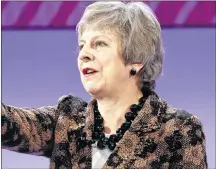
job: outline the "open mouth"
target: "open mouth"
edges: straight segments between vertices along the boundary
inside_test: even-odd
[[[93,74],[97,73],[97,71],[91,68],[84,68],[86,69],[82,69],[84,70],[82,71],[85,76],[93,75]]]

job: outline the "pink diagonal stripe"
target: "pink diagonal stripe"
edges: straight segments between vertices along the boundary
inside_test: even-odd
[[[198,3],[195,9],[191,12],[186,21],[187,25],[208,25],[212,24],[212,19],[214,18],[215,14],[215,10],[216,2],[206,2],[202,1],[204,2],[199,2],[199,5]]]
[[[15,24],[17,20],[22,12],[23,8],[30,2],[24,1],[18,1],[20,2],[14,1],[12,1],[6,4],[5,8],[2,12],[2,25],[5,26],[13,26],[14,22]]]
[[[172,25],[174,23],[175,19],[178,15],[181,10],[181,9],[185,3],[184,1],[177,1],[173,2],[167,1],[163,1],[165,2],[161,2],[160,4],[157,8],[155,12],[158,18],[162,25]]]
[[[73,10],[78,6],[76,5],[80,2],[75,1],[77,2],[74,1],[72,2],[63,2],[58,12],[50,24],[51,26],[55,26],[59,27],[60,26],[64,26],[66,24],[68,17]],[[74,17],[76,17],[75,15]]]
[[[23,8],[22,12],[17,20],[17,21],[14,26],[28,27],[30,22],[35,15],[42,2],[43,1],[32,1],[34,2],[30,2]]]

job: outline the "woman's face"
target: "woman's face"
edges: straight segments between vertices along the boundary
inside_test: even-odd
[[[78,58],[78,66],[80,73],[82,83],[87,92],[94,96],[100,96],[112,94],[120,89],[122,90],[123,85],[129,77],[128,71],[129,69],[125,66],[122,58],[121,49],[121,43],[117,33],[115,31],[107,30],[100,31],[98,30],[86,29],[80,38],[79,45],[80,50]]]

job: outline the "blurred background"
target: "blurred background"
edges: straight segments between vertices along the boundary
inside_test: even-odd
[[[2,17],[2,102],[6,104],[21,107],[37,107],[49,105],[55,105],[60,96],[71,93],[87,101],[91,98],[85,91],[81,83],[77,66],[77,39],[75,27],[81,16],[86,6],[93,2],[87,1],[75,1],[67,2],[57,1],[53,2],[43,1],[24,1],[20,2],[10,1],[1,1]],[[216,2],[211,1],[207,2],[201,1],[177,1],[173,2],[159,1],[147,1],[146,3],[151,7],[156,14],[161,24],[165,51],[165,60],[163,74],[158,80],[156,90],[160,96],[173,106],[179,108],[184,109],[193,114],[198,116],[203,124],[207,142],[207,158],[210,169],[215,168],[215,77],[215,51],[216,45],[215,41],[216,15]],[[2,150],[2,168],[49,168],[49,159],[42,157],[33,156]]]

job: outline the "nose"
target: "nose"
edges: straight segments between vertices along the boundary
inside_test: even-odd
[[[89,54],[80,54],[79,57],[79,59],[83,61],[83,62],[87,62],[93,60],[93,56]]]
[[[79,53],[79,59],[83,61],[83,62],[87,62],[90,61],[94,59],[93,53],[90,48],[90,47],[87,46],[87,43],[86,46],[85,44]]]

